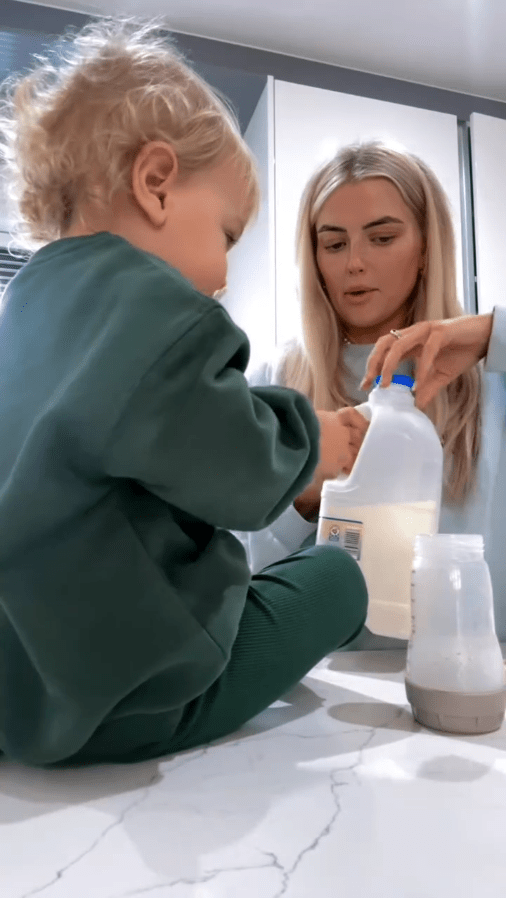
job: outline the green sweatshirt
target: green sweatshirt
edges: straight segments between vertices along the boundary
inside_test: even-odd
[[[244,375],[249,359],[249,341],[218,302],[202,295],[163,261],[106,232],[88,237],[64,239],[42,248],[16,276],[6,291],[0,319],[0,533],[0,750],[9,757],[31,765],[107,760],[130,761],[158,755],[176,727],[186,703],[204,692],[226,667],[247,596],[250,574],[244,548],[229,531],[261,530],[278,517],[310,481],[318,460],[319,423],[307,398],[285,387],[249,387]]]

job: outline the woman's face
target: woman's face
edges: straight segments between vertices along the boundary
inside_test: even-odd
[[[386,178],[379,177],[366,179],[337,188],[324,204],[316,220],[317,248],[316,260],[327,289],[328,295],[351,340],[358,343],[372,343],[393,327],[404,327],[405,305],[416,282],[419,270],[423,267],[422,236],[414,217],[397,188]]]

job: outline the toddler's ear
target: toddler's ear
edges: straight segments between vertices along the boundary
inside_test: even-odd
[[[137,155],[132,168],[132,190],[134,198],[144,213],[155,227],[160,227],[164,224],[167,214],[166,195],[178,178],[178,161],[177,156],[172,146],[162,141],[151,141],[143,146]]]

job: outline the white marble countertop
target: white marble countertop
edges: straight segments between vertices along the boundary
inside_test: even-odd
[[[506,894],[506,724],[496,733],[483,736],[455,737],[430,732],[414,722],[404,689],[405,650],[337,653],[322,661],[290,695],[267,710],[237,734],[205,749],[135,765],[101,766],[62,771],[33,770],[5,761],[0,762],[0,898],[125,898],[132,895],[159,898],[377,898],[503,898]]]

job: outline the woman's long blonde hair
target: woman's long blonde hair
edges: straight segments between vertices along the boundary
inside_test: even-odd
[[[0,104],[0,159],[5,192],[11,201],[11,218],[16,244],[32,249],[63,236],[81,204],[91,199],[107,204],[116,191],[131,191],[131,166],[142,145],[160,139],[171,144],[177,154],[180,172],[185,175],[228,159],[237,161],[246,179],[252,219],[258,210],[259,190],[255,160],[241,135],[236,115],[225,97],[210,87],[186,62],[163,28],[161,19],[104,18],[87,25],[76,34],[70,33],[60,43],[57,61],[40,57],[33,71],[26,76],[12,76],[3,83]]]
[[[374,142],[345,148],[312,176],[302,196],[297,229],[297,256],[299,271],[303,345],[289,346],[281,359],[282,382],[308,396],[316,409],[335,410],[354,403],[346,393],[344,385],[344,367],[342,355],[343,331],[341,322],[322,286],[322,279],[316,264],[316,219],[324,203],[339,186],[370,178],[386,177],[395,185],[414,216],[422,234],[425,257],[424,269],[415,286],[408,306],[404,328],[418,321],[453,318],[465,314],[456,295],[456,266],[454,233],[448,202],[444,191],[434,173],[418,158]],[[481,373],[479,365],[460,376],[440,392],[425,410],[434,424],[443,444],[445,461],[445,501],[463,502],[475,484],[476,463],[481,447]]]

